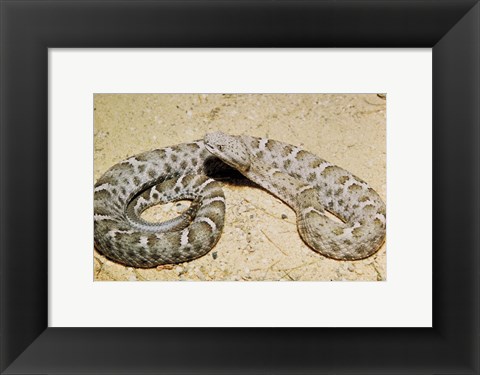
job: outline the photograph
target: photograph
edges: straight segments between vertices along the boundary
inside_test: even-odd
[[[387,218],[386,195],[386,115],[387,95],[382,93],[336,94],[231,94],[135,94],[97,93],[93,96],[94,148],[94,281],[386,281],[386,232]]]

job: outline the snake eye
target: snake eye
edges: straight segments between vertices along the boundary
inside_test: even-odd
[[[222,145],[218,145],[219,152],[220,151],[222,151]]]

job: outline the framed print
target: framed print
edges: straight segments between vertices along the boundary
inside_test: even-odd
[[[3,374],[38,373],[258,373],[416,373],[478,374],[479,224],[479,75],[480,9],[477,1],[405,2],[391,1],[231,2],[38,1],[27,2],[1,1],[1,208],[1,370]],[[138,234],[121,227],[93,224],[110,220],[115,204],[121,203],[122,188],[141,184],[137,176],[148,176],[150,163],[158,158],[190,171],[194,152],[203,147],[237,172],[237,182],[208,194],[206,205],[227,202],[225,225],[217,221],[218,209],[197,216],[195,203],[174,204],[150,213],[155,221],[168,211],[200,219],[196,228],[171,220],[181,235],[168,240],[173,262],[135,261],[161,239]],[[309,182],[337,171],[336,165],[346,168],[324,183],[339,199],[325,200],[328,210],[342,219],[329,232],[350,243],[370,218],[365,212],[373,209],[372,226],[383,230],[378,245],[365,257],[332,259],[303,238],[295,223],[299,214],[282,203],[308,202],[298,211],[320,215],[315,198],[302,194],[311,188],[290,179],[291,164],[301,165]],[[169,189],[170,177],[159,186],[145,183],[135,197],[138,206],[126,209],[132,224],[142,228],[142,212],[160,189]],[[223,237],[193,260],[179,256],[185,249],[195,250],[192,233],[212,231],[223,225]],[[342,216],[338,200],[351,197],[362,185],[369,194],[357,195],[355,214]],[[103,244],[107,236],[140,251],[118,257]],[[255,159],[230,160],[243,146],[232,134],[254,146]],[[173,195],[181,190],[191,177],[182,177],[170,186]],[[254,178],[262,171],[256,183],[267,190],[257,190],[241,177]],[[347,239],[340,224],[357,220]],[[238,145],[233,154],[224,152],[232,144]],[[387,207],[373,205],[376,195]],[[211,183],[201,180],[202,189]]]

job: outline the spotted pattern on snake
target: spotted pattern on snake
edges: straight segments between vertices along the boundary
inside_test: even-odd
[[[129,158],[113,166],[96,182],[94,190],[94,242],[98,251],[114,261],[130,266],[147,268],[165,264],[174,264],[189,261],[205,255],[213,248],[219,239],[223,229],[226,203],[220,183],[209,176],[216,169],[221,170],[234,169],[290,206],[296,212],[298,232],[305,243],[314,250],[327,257],[340,260],[359,260],[373,255],[384,242],[386,233],[386,207],[379,195],[367,183],[346,170],[334,165],[299,147],[274,140],[243,135],[236,136],[216,132],[207,134],[204,139],[146,152]],[[141,213],[152,205],[185,199],[193,201],[188,210],[176,218],[160,223],[152,223],[140,218]],[[327,210],[341,220],[335,221],[326,214]]]

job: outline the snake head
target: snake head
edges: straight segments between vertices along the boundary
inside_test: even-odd
[[[250,167],[250,161],[249,152],[246,146],[240,136],[234,136],[219,132],[214,132],[205,134],[204,141],[205,145],[208,151],[217,157],[225,163],[238,170],[241,172],[247,172]]]

